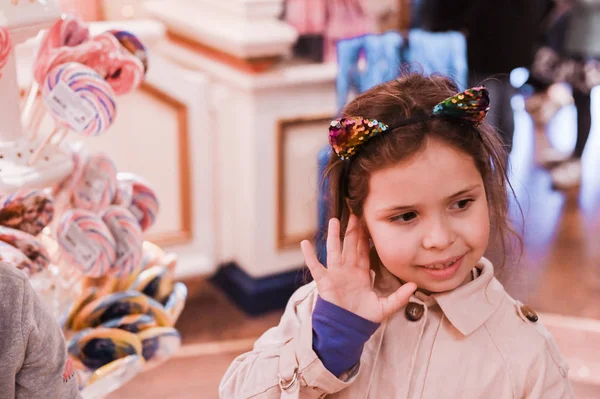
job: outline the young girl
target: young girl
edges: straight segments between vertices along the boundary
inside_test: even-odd
[[[71,364],[67,359],[66,343],[59,325],[47,311],[29,283],[26,276],[13,265],[0,260],[0,397],[8,399],[71,399],[80,398],[77,379]]]
[[[511,298],[495,278],[493,265],[483,257],[491,232],[504,238],[508,228],[505,156],[499,135],[483,120],[489,107],[488,91],[482,87],[456,94],[457,87],[444,77],[410,74],[379,86],[355,98],[330,128],[330,139],[334,152],[330,161],[328,178],[333,206],[327,241],[327,268],[319,263],[310,243],[302,242],[303,255],[315,281],[299,289],[292,297],[278,327],[268,330],[256,343],[253,351],[236,358],[219,386],[221,398],[430,398],[573,398],[567,375],[568,368],[553,340],[532,309]]]

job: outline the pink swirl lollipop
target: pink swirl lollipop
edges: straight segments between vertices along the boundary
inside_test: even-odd
[[[5,27],[0,27],[0,77],[2,76],[2,72],[7,63],[12,50],[12,43],[8,29]]]
[[[100,217],[88,211],[76,209],[65,212],[57,229],[57,238],[61,254],[73,265],[79,268],[84,275],[91,277],[100,277],[106,274],[110,271],[111,265],[116,261],[116,243],[108,228],[104,223]]]
[[[43,55],[56,48],[66,46],[75,46],[89,40],[89,29],[81,18],[75,13],[72,12],[63,14],[59,20],[46,32],[42,40],[38,53]]]
[[[40,271],[41,271],[23,252],[9,244],[4,242],[0,241],[0,260],[8,263],[25,272],[28,277],[32,276]]]
[[[117,95],[125,94],[133,90],[139,86],[144,76],[144,68],[142,62],[137,58],[128,52],[123,51],[124,49],[114,35],[108,32],[92,37],[92,41],[100,44],[103,49],[102,53],[92,60],[87,64],[103,76],[113,89]]]
[[[18,249],[32,261],[36,268],[35,270],[40,271],[46,268],[50,263],[50,256],[40,240],[30,234],[11,228],[0,226],[0,241],[11,245]]]
[[[132,199],[129,209],[138,221],[143,232],[145,231],[154,224],[159,208],[159,204],[158,199],[154,191],[145,180],[135,174],[127,173],[119,173],[117,177],[119,181],[126,182],[130,182],[132,186]]]
[[[129,54],[122,54],[120,57],[116,58],[112,64],[106,79],[117,95],[121,95],[126,94],[138,88],[142,81],[144,76],[143,66],[139,59]]]
[[[50,28],[44,35],[33,64],[33,80],[23,108],[22,117],[27,129],[31,128],[35,134],[43,117],[39,113],[39,106],[38,95],[40,86],[42,85],[47,74],[50,70],[59,65],[71,61],[76,61],[85,64],[85,60],[91,56],[93,56],[93,52],[102,50],[96,45],[96,49],[89,49],[73,54],[68,50],[89,40],[89,30],[80,17],[73,13],[66,14]],[[40,115],[35,117],[36,122],[34,127],[30,125],[34,122],[34,115]]]
[[[72,195],[72,202],[75,207],[91,211],[98,213],[106,209],[112,202],[117,189],[117,170],[112,160],[107,156],[103,154],[98,154],[91,157],[85,164],[81,177],[75,184]]]
[[[108,227],[116,242],[117,248],[117,258],[111,269],[111,273],[119,277],[131,275],[139,269],[142,250],[143,238],[143,234],[136,218],[125,208],[118,206],[111,206],[102,214],[102,219]]]
[[[59,48],[74,47],[90,40],[89,29],[80,17],[74,13],[69,13],[63,15],[44,35],[34,63],[34,75],[37,82],[42,85],[48,71],[57,65],[56,60]],[[61,64],[70,61],[79,61],[75,58],[68,60],[59,60]],[[66,55],[69,52],[61,52]]]
[[[118,57],[121,50],[118,40],[113,36],[107,33],[103,33],[92,38],[91,41],[101,49],[101,51],[93,56],[86,65],[88,65],[104,78],[106,78],[110,71],[111,65],[114,61],[115,57]]]
[[[22,189],[17,191],[10,195],[0,197],[0,225],[20,230],[35,236],[39,234],[52,221],[54,214],[54,204],[51,198],[47,194],[39,190]]]
[[[68,63],[53,69],[46,78],[42,90],[44,101],[49,111],[57,122],[63,126],[70,128],[85,136],[96,136],[106,131],[112,124],[116,115],[116,104],[113,90],[100,75],[90,68],[78,63]]]

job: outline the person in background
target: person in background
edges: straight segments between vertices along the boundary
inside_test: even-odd
[[[422,4],[418,11],[423,29],[434,31],[462,31],[467,39],[468,64],[470,85],[485,84],[489,91],[493,108],[488,117],[491,124],[496,127],[502,136],[507,153],[511,153],[514,131],[514,117],[511,100],[516,91],[510,83],[510,73],[516,68],[529,66],[533,59],[533,48],[538,35],[544,6],[541,0],[496,0],[492,1],[482,0],[420,0]]]
[[[570,85],[572,89],[572,95],[577,112],[577,136],[574,150],[569,154],[556,155],[556,151],[549,151],[552,157],[542,160],[542,165],[550,169],[553,187],[565,190],[580,187],[582,176],[582,168],[581,159],[584,153],[589,137],[592,124],[591,105],[591,90],[600,83],[600,0],[561,0],[556,2],[555,8],[558,14],[568,15],[559,26],[564,37],[559,37],[561,44],[559,48],[549,46],[542,49],[542,55],[536,58],[531,71],[534,78],[538,82],[538,91],[541,91],[551,83],[564,82]]]
[[[0,397],[8,399],[76,399],[80,398],[77,376],[71,362],[68,358],[65,339],[59,325],[41,302],[24,274],[13,265],[0,260]]]

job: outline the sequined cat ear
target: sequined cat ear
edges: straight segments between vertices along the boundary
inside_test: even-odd
[[[433,110],[433,115],[437,116],[454,118],[466,121],[478,127],[481,124],[490,108],[489,91],[482,86],[468,89],[437,104]]]
[[[342,160],[348,159],[356,153],[357,149],[371,138],[388,129],[387,125],[376,120],[359,117],[350,117],[348,118],[340,118],[332,121],[329,128],[329,141],[333,149]]]

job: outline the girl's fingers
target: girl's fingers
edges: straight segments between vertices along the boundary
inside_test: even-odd
[[[358,219],[355,215],[351,214],[349,219],[343,244],[342,255],[342,261],[344,266],[352,267],[356,266],[358,237]]]
[[[415,292],[417,288],[416,284],[410,282],[404,284],[397,290],[386,298],[380,298],[380,302],[382,309],[384,318],[387,318],[398,311],[401,308],[407,304],[411,295]]]
[[[310,271],[313,278],[317,283],[326,275],[327,271],[325,267],[319,262],[314,250],[310,242],[306,240],[301,242],[301,247],[302,251],[306,264]]]
[[[340,231],[340,224],[338,219],[332,218],[329,222],[328,232],[326,244],[327,250],[327,264],[328,268],[333,268],[341,266],[341,254]]]

